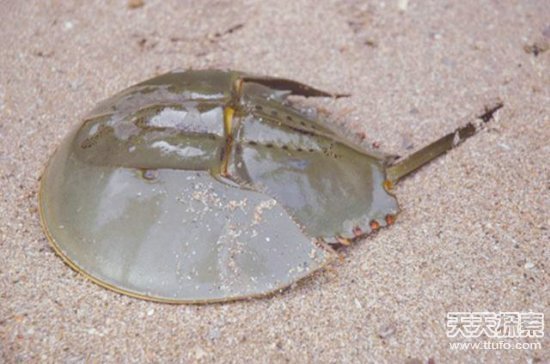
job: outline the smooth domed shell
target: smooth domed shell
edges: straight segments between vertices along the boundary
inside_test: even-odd
[[[239,72],[209,71],[189,71],[169,73],[133,86],[98,104],[63,142],[50,161],[41,179],[40,212],[44,228],[52,245],[68,264],[94,281],[113,290],[142,298],[170,302],[215,302],[262,295],[279,290],[308,275],[325,265],[335,255],[323,242],[335,242],[368,233],[373,225],[384,226],[387,215],[398,213],[396,199],[383,188],[387,155],[367,152],[340,137],[328,126],[288,105],[284,98],[291,93],[307,96],[325,96],[329,94],[289,80],[252,77]]]
[[[279,203],[270,197],[253,191],[237,189],[218,182],[205,172],[165,169],[150,171],[89,165],[79,160],[71,151],[70,137],[56,153],[43,177],[40,201],[43,224],[56,250],[69,264],[95,281],[114,290],[143,298],[177,302],[200,302],[226,300],[265,294],[284,287],[320,268],[331,254],[314,244],[313,240],[305,236]]]

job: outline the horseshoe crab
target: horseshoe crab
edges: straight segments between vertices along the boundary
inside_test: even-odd
[[[404,159],[364,148],[342,137],[327,124],[293,106],[287,100],[288,95],[341,97],[291,80],[257,76],[235,71],[204,70],[167,73],[135,85],[98,104],[64,140],[50,160],[41,179],[39,202],[42,226],[52,246],[68,265],[104,287],[139,298],[176,303],[216,302],[263,295],[282,289],[322,267],[335,255],[330,244],[346,244],[392,222],[398,211],[396,199],[388,190],[401,178],[453,147],[476,131],[476,126],[469,124],[442,138]]]

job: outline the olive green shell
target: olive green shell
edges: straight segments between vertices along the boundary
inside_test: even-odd
[[[325,243],[345,242],[386,224],[386,217],[398,212],[396,199],[384,189],[388,156],[363,149],[345,140],[323,122],[291,106],[285,97],[291,94],[306,96],[332,96],[328,93],[289,80],[255,76],[237,72],[211,70],[168,73],[133,86],[102,102],[66,137],[48,164],[41,182],[40,211],[44,228],[53,246],[67,263],[96,282],[113,290],[142,298],[170,302],[213,302],[261,295],[281,289],[319,269],[335,254]]]

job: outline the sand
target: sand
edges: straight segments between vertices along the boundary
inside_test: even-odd
[[[152,1],[105,1],[89,2],[8,0],[0,2],[0,362],[392,362],[550,362],[549,339],[513,339],[508,342],[541,342],[541,350],[450,350],[449,343],[460,341],[446,336],[445,318],[448,311],[530,311],[549,314],[549,225],[550,51],[544,51],[550,40],[550,10],[546,1],[354,1]],[[330,112],[334,121],[348,134],[366,134],[366,143],[379,143],[382,149],[404,155],[481,113],[485,105],[498,97],[505,104],[486,129],[454,151],[416,173],[395,189],[403,210],[394,226],[343,251],[343,260],[286,291],[269,298],[202,306],[156,304],[122,296],[97,286],[70,269],[53,252],[41,230],[37,210],[38,180],[49,156],[78,119],[98,101],[134,83],[174,68],[229,68],[293,78],[327,90],[352,93],[348,99],[306,101]]]

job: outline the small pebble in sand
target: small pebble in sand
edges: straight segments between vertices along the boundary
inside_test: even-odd
[[[65,30],[69,30],[73,28],[74,27],[74,23],[71,21],[66,21],[65,20],[64,25]]]
[[[128,3],[128,8],[132,9],[136,9],[144,6],[144,1],[142,0],[129,0]]]
[[[529,44],[525,44],[523,48],[524,50],[527,54],[531,54],[536,57],[550,49],[550,42],[549,42],[545,39],[541,39]]]

